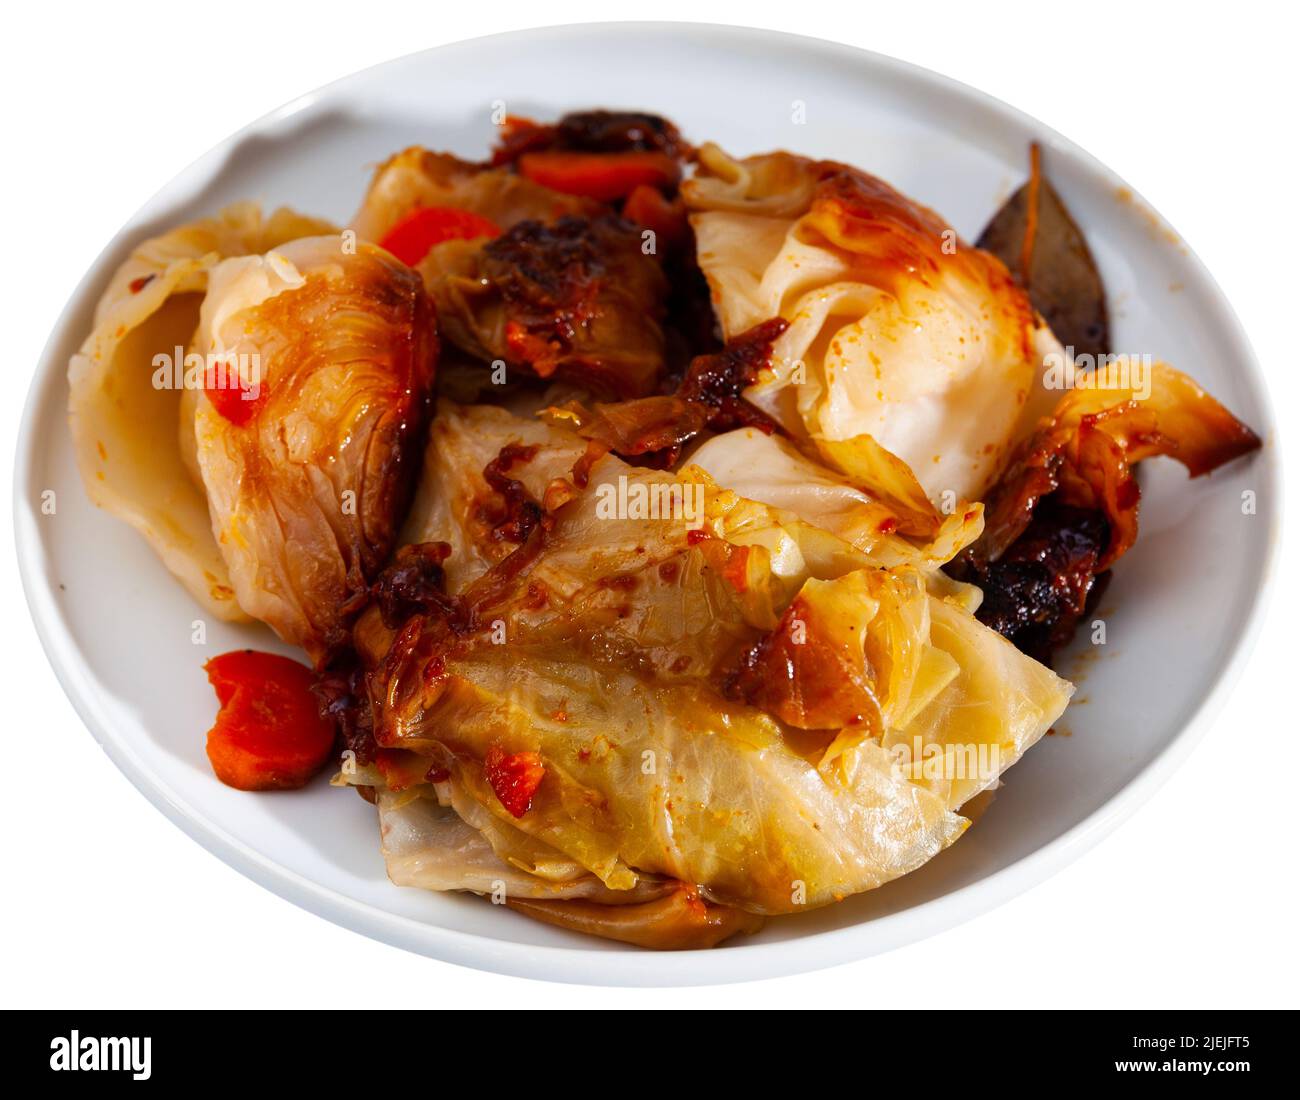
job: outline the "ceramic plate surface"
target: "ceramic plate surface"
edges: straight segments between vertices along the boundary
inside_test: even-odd
[[[545,29],[476,40],[420,53],[362,72],[287,105],[215,148],[151,199],[109,245],[77,290],[50,340],[29,396],[17,460],[16,531],[26,590],[42,641],[82,719],[118,766],[177,825],[243,873],[298,904],[354,930],[429,956],[506,973],[574,982],[661,985],[746,980],[817,968],[877,953],[956,924],[1039,882],[1115,826],[1174,769],[1223,700],[1254,633],[1276,539],[1277,471],[1272,419],[1259,368],[1232,312],[1201,264],[1113,173],[1034,120],[965,87],[893,60],[824,42],[764,32],[697,25],[617,24]],[[357,208],[373,164],[414,142],[480,159],[493,138],[491,111],[500,100],[511,113],[544,118],[585,106],[644,108],[670,117],[692,141],[711,139],[742,156],[776,148],[858,164],[941,213],[970,239],[1024,176],[1030,140],[1043,142],[1047,170],[1087,235],[1109,288],[1115,350],[1154,353],[1191,374],[1267,440],[1263,453],[1194,483],[1167,459],[1144,465],[1141,538],[1120,566],[1103,602],[1108,644],[1059,662],[1066,676],[1083,671],[1079,697],[1060,724],[1012,770],[985,816],[956,844],[915,873],[872,893],[805,916],[772,921],[764,931],[710,952],[652,953],[570,935],[473,898],[397,888],[385,877],[373,807],[322,782],[300,792],[255,796],[229,789],[214,779],[203,750],[215,703],[201,666],[209,656],[243,645],[284,650],[265,629],[209,625],[206,647],[191,645],[191,624],[201,613],[132,530],[89,505],[76,474],[65,418],[67,360],[88,331],[92,308],[113,269],[140,240],[244,197],[343,221]],[[1255,489],[1260,513],[1243,523],[1241,493]],[[57,493],[57,515],[41,515],[41,493]]]

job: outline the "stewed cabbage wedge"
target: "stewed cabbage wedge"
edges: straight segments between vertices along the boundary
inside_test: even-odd
[[[1168,455],[1184,465],[1192,477],[1201,476],[1260,447],[1259,437],[1187,376],[1167,365],[1120,358],[1090,374],[1080,374],[1054,411],[1022,445],[989,497],[988,525],[982,536],[952,562],[948,569],[962,580],[979,584],[987,596],[979,611],[980,619],[1013,641],[1024,651],[1044,661],[1071,639],[1077,624],[1097,598],[1107,572],[1137,540],[1140,491],[1133,466],[1153,455]]]
[[[966,824],[925,790],[893,771],[890,756],[874,740],[861,742],[834,776],[823,776],[812,761],[796,752],[775,720],[752,708],[731,704],[701,682],[662,686],[617,666],[599,667],[577,648],[557,645],[554,659],[541,647],[514,652],[488,642],[479,653],[449,660],[443,685],[397,719],[392,744],[444,754],[444,765],[470,798],[498,817],[510,817],[485,766],[490,752],[539,754],[546,774],[516,826],[579,861],[612,890],[633,889],[645,873],[698,884],[708,897],[758,914],[793,912],[870,888],[917,867],[958,836]]]
[[[301,239],[264,255],[225,261],[212,271],[195,344],[201,354],[228,367],[226,385],[209,386],[196,399],[192,423],[195,457],[216,534],[240,606],[319,662],[348,640],[349,602],[363,593],[390,555],[409,501],[430,404],[437,352],[434,310],[417,275],[381,249],[334,235]]]
[[[1136,542],[1139,490],[1131,467],[1145,458],[1164,454],[1180,462],[1192,477],[1202,476],[1260,447],[1259,437],[1189,377],[1165,363],[1145,364],[1122,357],[1101,372],[1120,381],[1114,384],[1083,374],[1026,443],[993,493],[989,527],[979,549],[988,558],[998,558],[1025,528],[1039,499],[1061,488],[1063,503],[1103,511],[1109,526],[1109,538],[1097,570],[1107,569]]]
[[[434,247],[418,267],[437,304],[444,337],[479,361],[496,362],[541,378],[568,380],[605,395],[626,399],[654,392],[665,367],[664,317],[669,286],[657,258],[643,251],[642,239],[632,226],[611,214],[594,217],[565,216],[551,223],[530,220],[518,223],[492,239],[447,241]]]
[[[224,558],[214,538],[203,488],[194,481],[181,448],[179,431],[186,377],[198,386],[197,372],[185,364],[212,268],[225,258],[261,253],[301,236],[333,232],[331,225],[281,207],[266,218],[255,203],[237,203],[210,218],[187,224],[139,245],[116,271],[95,309],[93,331],[69,364],[70,422],[76,458],[88,494],[94,503],[134,526],[205,610],[226,621],[248,618],[235,596]]]
[[[746,499],[692,465],[675,474],[631,466],[556,424],[443,401],[433,426],[422,487],[404,535],[435,545],[447,588],[421,604],[418,593],[368,609],[353,635],[369,673],[377,767],[364,774],[385,807],[396,786],[404,796],[450,808],[513,870],[489,889],[472,874],[458,888],[505,895],[519,911],[569,927],[656,946],[695,946],[714,931],[747,929],[739,917],[798,912],[877,886],[922,864],[960,835],[967,822],[957,811],[1043,733],[1065,707],[1070,686],[974,620],[964,605],[909,561],[884,568],[869,552],[788,510]],[[679,883],[682,891],[624,907],[596,895],[546,899],[546,889],[569,888],[588,874],[615,894]],[[434,863],[432,849],[411,840],[388,850],[390,875],[413,883],[410,866]],[[952,750],[971,766],[955,778],[932,760]],[[512,875],[521,871],[548,881],[512,894]],[[430,874],[420,882],[435,889],[453,880]],[[399,769],[387,754],[416,761]]]
[[[727,338],[773,316],[785,317],[790,326],[774,348],[772,372],[745,394],[793,434],[817,443],[827,462],[857,481],[897,479],[899,458],[933,501],[978,500],[1000,471],[1010,451],[1052,402],[1042,383],[1044,355],[1062,349],[999,259],[963,243],[941,217],[855,167],[776,153],[736,161],[711,144],[700,149],[700,171],[682,187],[696,236],[698,260],[710,284],[715,310]]]

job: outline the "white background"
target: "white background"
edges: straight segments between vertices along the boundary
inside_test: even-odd
[[[0,941],[4,944],[0,1000],[6,1007],[255,1006],[759,1007],[1297,1006],[1297,879],[1300,812],[1292,804],[1300,729],[1295,709],[1297,576],[1285,566],[1254,658],[1222,715],[1186,765],[1135,816],[1078,862],[1026,895],[955,930],[885,956],[805,976],[712,989],[635,991],[561,986],[478,973],[407,954],[330,925],[240,877],[167,822],[108,762],[67,703],[38,645],[17,582],[6,500],[2,560],[5,787],[0,802]],[[1217,278],[1250,333],[1269,380],[1285,447],[1297,421],[1296,171],[1294,112],[1300,99],[1292,20],[1276,4],[1177,5],[1090,2],[1071,15],[1062,5],[973,3],[811,5],[659,0],[644,16],[744,23],[842,40],[938,70],[1010,102],[1076,141],[1118,172],[1177,228]],[[2,288],[7,386],[0,482],[10,492],[13,442],[32,368],[62,305],[101,248],[145,198],[197,156],[251,119],[334,78],[415,49],[527,25],[611,18],[614,4],[274,3],[225,0],[219,5],[25,5],[9,12],[0,94],[5,119]],[[971,972],[971,959],[982,961],[983,982],[955,990],[951,975]]]

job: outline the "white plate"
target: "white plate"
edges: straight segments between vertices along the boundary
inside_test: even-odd
[[[25,585],[39,634],[67,692],[105,751],[160,810],[210,850],[268,888],[342,925],[408,949],[455,962],[530,977],[592,983],[661,985],[744,980],[802,971],[866,956],[929,935],[1000,903],[1074,858],[1135,808],[1181,760],[1224,698],[1255,630],[1276,539],[1277,468],[1271,416],[1261,375],[1239,324],[1202,265],[1114,175],[1051,130],[977,92],[899,62],[833,44],[759,31],[693,25],[625,24],[555,28],[475,40],[410,56],[349,77],[278,110],[212,150],[147,203],[106,249],[68,305],[46,349],[28,400],[17,461],[16,531]],[[207,657],[241,645],[274,646],[263,628],[210,627],[206,647],[189,642],[197,609],[131,529],[89,506],[74,468],[65,421],[67,360],[88,329],[91,310],[111,271],[138,240],[247,196],[344,221],[359,203],[371,165],[412,142],[480,158],[493,137],[490,114],[496,100],[513,113],[544,118],[585,106],[638,107],[667,115],[693,140],[714,139],[740,155],[778,148],[854,162],[945,214],[960,233],[972,238],[1024,174],[1030,139],[1043,142],[1047,169],[1087,234],[1109,287],[1116,349],[1165,357],[1190,373],[1270,441],[1262,454],[1196,483],[1168,460],[1147,464],[1140,541],[1122,563],[1103,604],[1109,634],[1060,727],[1073,735],[1046,738],[1014,769],[987,814],[961,841],[917,872],[885,888],[803,917],[772,921],[762,933],[709,952],[656,954],[571,936],[476,899],[397,888],[384,877],[373,808],[322,783],[297,793],[249,796],[215,780],[203,752],[215,704],[200,665]],[[1256,491],[1259,514],[1242,517],[1241,493]],[[41,493],[57,492],[57,514],[41,515]]]

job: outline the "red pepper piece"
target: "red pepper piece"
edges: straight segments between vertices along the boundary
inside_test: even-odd
[[[675,185],[679,178],[678,165],[672,158],[660,152],[636,151],[613,153],[598,153],[558,151],[524,153],[518,160],[519,172],[533,181],[557,191],[604,201],[611,201],[627,197],[639,186],[665,187]]]
[[[499,236],[502,230],[495,223],[469,210],[447,207],[425,207],[414,210],[399,221],[379,242],[381,246],[409,266],[417,265],[436,244],[449,240]]]
[[[209,365],[204,372],[204,392],[217,412],[228,421],[237,426],[244,426],[264,404],[267,394],[266,387],[260,379],[253,386],[245,382],[235,365],[231,364]]]
[[[251,650],[239,650],[215,657],[204,666],[221,706],[207,740],[207,755],[219,780],[241,790],[295,789],[302,786],[330,759],[336,738],[333,724],[320,716],[317,701],[312,692],[313,674],[309,668],[285,657]]]
[[[484,763],[485,776],[501,804],[516,818],[522,817],[531,807],[533,798],[545,774],[545,768],[540,754],[533,752],[506,753],[497,746],[492,746],[487,752]]]

